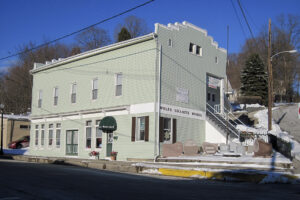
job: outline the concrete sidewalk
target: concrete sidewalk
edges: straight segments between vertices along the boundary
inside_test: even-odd
[[[243,168],[241,167],[232,169],[231,166],[221,165],[218,167],[211,167],[211,163],[207,165],[203,163],[204,165],[177,163],[143,162],[136,162],[114,161],[103,160],[81,159],[71,158],[39,157],[19,155],[11,156],[15,160],[30,162],[52,164],[72,165],[77,166],[110,171],[126,173],[134,173],[151,174],[169,176],[181,177],[196,178],[229,181],[238,181],[258,183],[300,183],[300,175],[293,175],[292,173],[281,170],[258,168],[259,169],[249,168]]]

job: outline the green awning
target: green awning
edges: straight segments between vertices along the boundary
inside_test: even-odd
[[[115,118],[111,116],[107,116],[103,118],[100,123],[99,128],[101,130],[104,132],[110,133],[116,130],[117,130],[117,124]]]

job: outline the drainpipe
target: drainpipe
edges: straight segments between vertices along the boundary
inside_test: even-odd
[[[157,87],[158,95],[158,101],[156,109],[157,109],[157,118],[156,135],[156,145],[157,143],[156,152],[155,162],[160,153],[160,143],[159,139],[160,123],[160,115],[161,97],[161,76],[162,58],[162,45],[160,45],[159,50],[158,68],[158,89]]]

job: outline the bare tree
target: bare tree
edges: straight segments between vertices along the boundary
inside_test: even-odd
[[[116,26],[114,33],[114,38],[117,43],[118,39],[118,35],[123,27],[125,27],[128,31],[130,34],[131,38],[133,38],[144,35],[150,32],[150,31],[145,20],[142,19],[135,16],[129,16],[125,18],[123,23]]]
[[[287,101],[292,101],[294,93],[294,84],[296,83],[296,79],[299,67],[299,59],[298,54],[283,54],[273,58],[272,63],[273,69],[274,89],[275,97],[279,100],[283,98]],[[282,51],[291,50],[300,47],[300,20],[299,16],[287,15],[289,16],[280,15],[274,22],[272,28],[272,55]],[[229,60],[232,59],[228,67],[228,71],[229,70],[234,67],[237,68],[241,68],[247,57],[253,53],[258,53],[264,62],[265,66],[267,66],[267,48],[268,48],[267,44],[268,38],[266,25],[259,34],[259,35],[252,39],[248,39],[243,46],[241,52],[237,56],[233,57],[229,57]],[[229,76],[229,80],[232,80],[232,76]],[[237,74],[238,70],[233,73]],[[238,87],[238,84],[233,86]]]
[[[111,42],[110,38],[106,30],[100,28],[94,27],[92,27],[82,32],[75,37],[75,39],[79,45],[82,51],[86,51],[101,47],[107,45]]]

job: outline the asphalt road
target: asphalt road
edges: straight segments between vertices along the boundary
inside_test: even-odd
[[[300,142],[300,120],[298,117],[298,105],[296,104],[290,104],[292,105],[287,105],[281,106],[277,109],[273,111],[273,119],[274,119],[276,123],[278,123],[281,129],[288,132],[292,135],[293,135],[295,139],[299,142]]]
[[[111,172],[71,166],[67,166],[48,164],[27,163],[18,161],[0,160],[0,200],[35,199],[85,199],[99,199],[103,200],[110,199],[126,199],[130,200],[137,199],[141,200],[146,199],[182,199],[195,199],[199,200],[206,199],[273,199],[300,199],[300,185],[270,184],[262,185],[247,183],[234,183],[214,181],[187,179],[157,176],[125,174]]]

